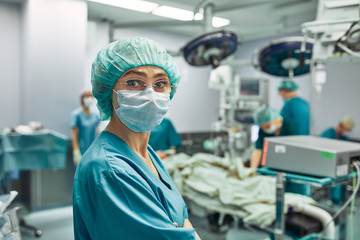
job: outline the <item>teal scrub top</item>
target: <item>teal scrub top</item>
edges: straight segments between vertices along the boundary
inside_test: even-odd
[[[166,118],[164,118],[160,125],[156,126],[153,130],[152,128],[149,141],[149,145],[156,151],[161,150],[166,150],[170,148],[171,147],[180,147],[182,143],[180,136],[177,132],[175,128],[170,120]]]
[[[280,114],[284,117],[292,120],[297,125],[298,129],[298,134],[301,135],[309,135],[310,131],[310,110],[309,103],[303,99],[299,97],[294,97],[285,101],[285,102]]]
[[[90,113],[90,115],[88,115],[81,109],[83,108],[76,108],[71,114],[71,128],[77,127],[79,131],[78,132],[78,138],[79,146],[81,154],[84,154],[85,152],[96,138],[96,131],[97,127],[99,124],[100,120],[98,114],[94,113]]]
[[[194,229],[181,227],[188,216],[187,207],[161,160],[149,145],[147,150],[160,176],[160,179],[156,176],[140,157],[121,139],[115,135],[104,130],[96,139],[81,159],[77,168],[74,181],[73,198],[73,211],[75,240],[91,239],[96,240],[116,240],[120,239],[125,240],[144,239],[149,240],[196,239]],[[179,226],[175,228],[174,221]]]
[[[350,139],[347,136],[343,135],[338,138],[336,131],[334,127],[331,127],[327,129],[321,134],[321,137],[333,139],[336,139],[348,141]]]
[[[282,136],[299,135],[299,132],[297,127],[295,123],[291,120],[284,117],[283,118],[283,123],[278,136]],[[274,137],[278,135],[273,134],[269,134],[263,131],[261,127],[260,126],[258,134],[258,138],[255,143],[255,148],[262,151],[264,143],[264,138],[267,137]]]

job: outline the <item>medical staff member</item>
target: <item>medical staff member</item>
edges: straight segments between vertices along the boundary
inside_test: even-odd
[[[151,131],[149,142],[149,144],[156,152],[158,156],[162,159],[166,159],[168,155],[173,155],[176,153],[176,149],[182,145],[182,141],[180,136],[177,132],[175,128],[170,119],[166,118],[164,118],[160,125],[154,127]]]
[[[344,117],[339,123],[336,127],[331,127],[325,130],[321,135],[321,137],[346,141],[349,141],[349,138],[345,135],[344,134],[351,131],[355,123],[353,119],[349,117]],[[344,200],[346,196],[346,191],[345,186],[339,185],[335,185],[337,186],[331,186],[330,189],[331,201],[337,204]]]
[[[260,126],[258,134],[258,138],[255,143],[255,148],[253,151],[251,156],[250,167],[255,169],[259,167],[265,137],[283,136],[292,135],[298,135],[298,129],[295,123],[289,119],[280,115],[279,112],[274,109],[263,107],[259,109],[254,113],[254,120],[255,124]]]
[[[283,98],[285,102],[283,107],[280,113],[283,117],[290,119],[297,125],[298,129],[300,135],[309,135],[310,131],[310,110],[309,103],[305,100],[297,96],[296,90],[299,89],[297,85],[293,80],[289,79],[283,79],[278,86],[279,95]]]
[[[99,135],[83,156],[77,168],[74,181],[73,199],[74,232],[75,240],[89,239],[96,240],[104,240],[121,239],[125,240],[142,239],[150,240],[175,239],[179,240],[200,239],[188,219],[188,211],[185,203],[160,159],[148,143],[151,129],[160,124],[168,110],[171,100],[175,93],[180,77],[180,73],[173,59],[161,45],[149,39],[140,37],[134,37],[113,42],[104,47],[98,54],[92,65],[92,75],[91,79],[93,91],[102,120],[111,118],[108,126]]]
[[[321,135],[321,137],[333,139],[343,140],[347,141],[350,139],[344,134],[351,131],[355,123],[353,119],[349,117],[344,117],[336,127],[331,127],[325,130]]]
[[[80,97],[81,107],[74,110],[71,114],[71,122],[70,124],[72,129],[73,145],[73,156],[74,164],[77,166],[81,157],[89,147],[95,139],[97,132],[97,128],[99,124],[99,117],[97,113],[91,111],[91,107],[95,100],[92,93],[89,91],[84,91]]]

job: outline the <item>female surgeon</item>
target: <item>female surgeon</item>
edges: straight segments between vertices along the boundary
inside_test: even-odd
[[[168,110],[170,100],[174,95],[180,78],[180,74],[173,58],[167,53],[165,49],[150,39],[139,37],[135,37],[113,42],[104,47],[98,54],[92,66],[92,89],[102,120],[111,119],[105,130],[101,133],[83,156],[77,168],[74,181],[73,200],[74,232],[75,240],[85,239],[100,240],[122,239],[126,240],[141,239],[153,240],[172,239],[200,239],[188,219],[187,206],[161,161],[154,151],[148,144],[151,129],[161,122]]]

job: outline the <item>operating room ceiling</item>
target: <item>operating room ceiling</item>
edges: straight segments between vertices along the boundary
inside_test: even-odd
[[[205,0],[148,0],[160,4],[183,9],[193,11],[200,5],[205,6],[209,3],[214,3],[213,16],[231,20],[229,25],[222,28],[234,31],[246,41],[286,33],[300,31],[302,23],[315,20],[318,0],[219,0],[215,1]],[[154,15],[150,13],[144,13],[117,7],[102,4],[88,1],[88,16],[90,20],[97,20],[110,21],[122,28],[148,28],[191,36],[196,36],[205,31],[203,24],[189,24],[183,21],[171,19]]]

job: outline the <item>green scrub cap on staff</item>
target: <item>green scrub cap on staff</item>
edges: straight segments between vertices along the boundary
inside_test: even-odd
[[[289,91],[293,90],[297,90],[298,88],[298,86],[293,80],[289,79],[283,79],[278,86],[278,90],[284,89]]]
[[[149,65],[160,67],[168,74],[170,82],[175,85],[170,94],[170,99],[174,95],[181,76],[175,61],[172,56],[170,56],[164,48],[154,41],[147,38],[139,37],[134,37],[112,42],[99,51],[95,60],[92,65],[91,79],[93,96],[97,99],[97,106],[100,112],[100,116],[101,120],[107,120],[111,116],[112,108],[112,90],[116,82],[124,73],[130,69],[142,66]]]
[[[267,123],[272,121],[280,117],[282,117],[281,116],[278,111],[274,110],[276,109],[265,108],[267,107],[263,107],[259,109],[254,113],[254,123],[260,126]]]

